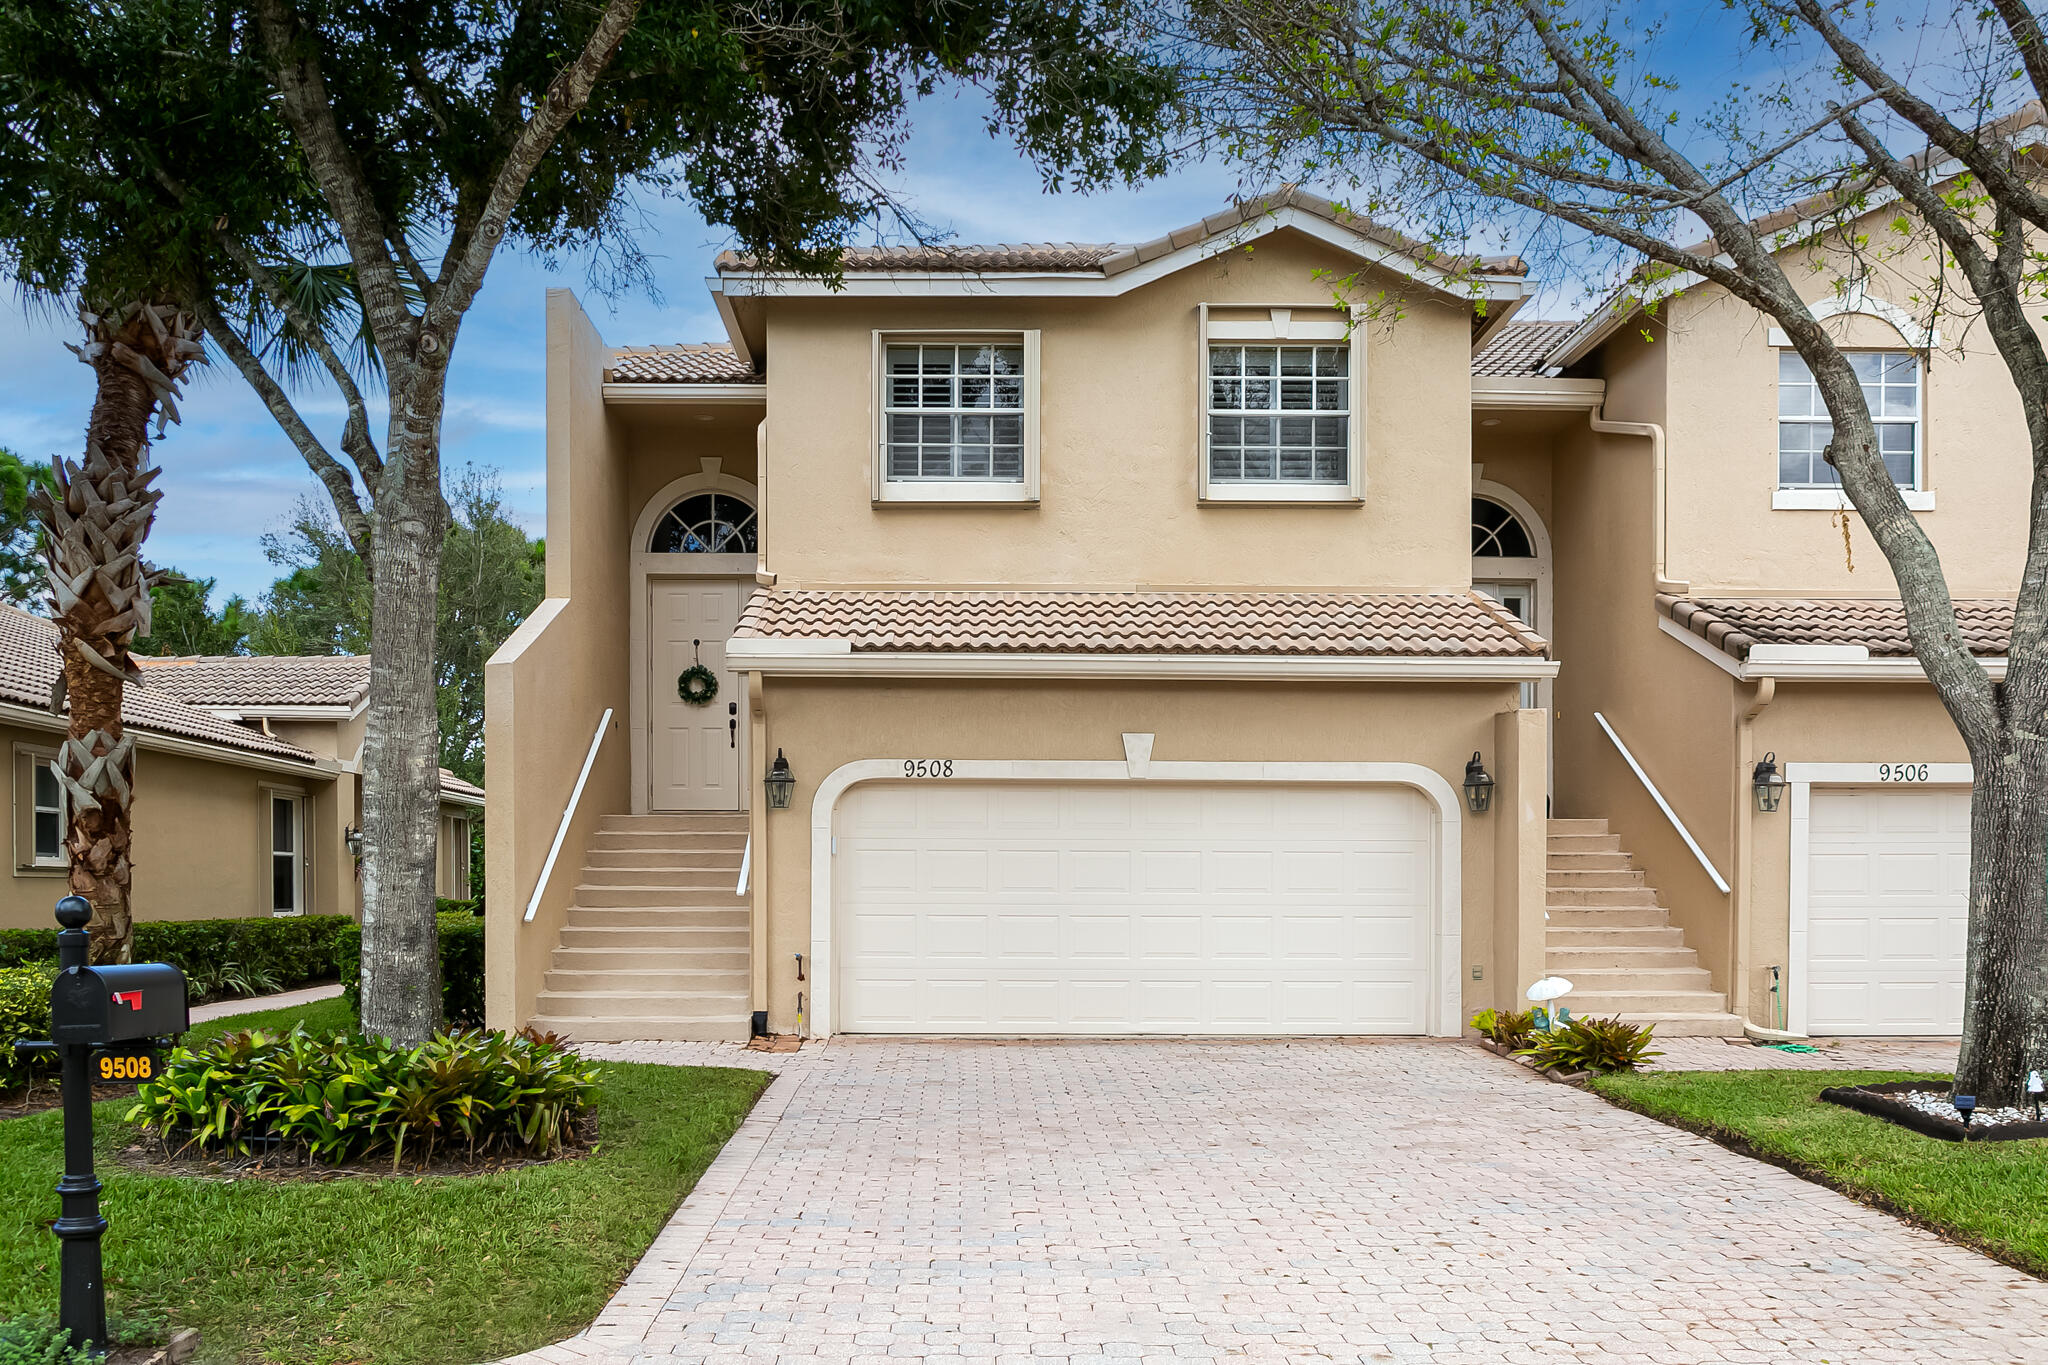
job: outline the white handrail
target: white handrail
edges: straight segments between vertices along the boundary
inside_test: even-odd
[[[751,835],[749,834],[745,844],[736,887],[736,895],[744,896],[748,893],[750,877],[751,859]]]
[[[1596,711],[1593,716],[1602,729],[1721,893],[1730,895],[1731,887],[1714,866],[1665,798],[1603,715]]]
[[[592,768],[614,713],[608,706],[604,711],[565,807],[561,820],[523,916],[523,922],[531,922],[534,918],[555,866]]]

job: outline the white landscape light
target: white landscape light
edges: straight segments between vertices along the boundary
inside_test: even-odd
[[[1542,1028],[1547,1030],[1553,1027],[1556,1021],[1557,1007],[1554,1002],[1573,990],[1573,985],[1568,979],[1548,975],[1534,983],[1526,993],[1526,998],[1538,1006],[1542,1015]]]

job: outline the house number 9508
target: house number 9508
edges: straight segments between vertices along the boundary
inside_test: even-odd
[[[953,760],[920,759],[918,760],[904,760],[904,775],[908,778],[949,778],[953,776]]]
[[[1879,765],[1880,780],[1887,782],[1926,782],[1929,778],[1929,764],[1897,764],[1885,763]]]

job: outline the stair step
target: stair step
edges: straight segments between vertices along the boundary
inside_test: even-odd
[[[1629,853],[1617,850],[1612,851],[1574,853],[1549,851],[1546,861],[1546,871],[1580,871],[1635,870]]]
[[[720,1014],[702,1015],[644,1014],[628,1017],[563,1016],[543,1013],[532,1018],[529,1025],[539,1030],[556,1033],[578,1042],[674,1041],[744,1041],[750,1036],[750,1018],[744,1013],[734,1016]]]
[[[1595,836],[1566,836],[1552,835],[1547,838],[1546,847],[1548,855],[1604,853],[1621,852],[1620,836],[1611,834]]]
[[[749,955],[745,947],[722,947],[647,945],[612,947],[566,945],[555,948],[550,962],[555,969],[582,971],[745,970],[749,964]],[[628,930],[598,932],[633,933]]]
[[[1611,906],[1553,906],[1547,908],[1548,926],[1553,931],[1562,928],[1597,929],[1603,928],[1622,929],[1664,927],[1668,925],[1668,914],[1662,907],[1650,906],[1619,907]]]
[[[586,866],[577,889],[593,888],[621,892],[718,889],[736,895],[737,869],[713,868],[594,868]]]
[[[1654,924],[1614,925],[1602,923],[1587,924],[1572,922],[1560,923],[1553,917],[1546,935],[1547,950],[1598,949],[1682,949],[1687,951],[1682,930],[1664,920]]]
[[[1708,992],[1712,985],[1710,973],[1695,963],[1670,966],[1646,967],[1583,967],[1572,973],[1564,973],[1574,986],[1573,996],[1586,995],[1602,996],[1640,992]]]
[[[719,871],[730,881],[735,877],[743,858],[743,847],[687,849],[659,848],[591,849],[585,853],[585,871],[623,869],[658,871]]]
[[[1609,945],[1603,937],[1598,946],[1564,946],[1553,937],[1548,942],[1545,959],[1547,971],[1572,978],[1575,972],[1628,969],[1633,970],[1697,966],[1697,953],[1691,948],[1683,945],[1681,932],[1673,928],[1671,946]]]
[[[685,996],[720,995],[746,995],[750,989],[750,975],[745,967],[638,970],[586,970],[558,965],[546,972],[544,991],[557,995],[576,995],[619,992]]]
[[[1547,886],[1546,891],[1547,906],[1552,907],[1655,907],[1658,903],[1653,889],[1641,884],[1624,887],[1608,887]]]
[[[654,831],[686,833],[745,832],[750,828],[750,816],[743,812],[727,813],[720,812],[653,815],[613,815],[600,818],[598,829],[603,832]]]
[[[1590,835],[1606,835],[1609,831],[1608,821],[1604,819],[1567,818],[1552,818],[1547,821],[1547,831],[1551,836],[1569,835],[1573,836]]]
[[[575,889],[574,905],[587,908],[632,907],[683,909],[690,908],[727,908],[743,906],[746,899],[737,894],[734,883],[711,886],[689,886],[646,884],[609,885],[580,882]]]
[[[1637,989],[1592,991],[1576,989],[1561,1001],[1574,1015],[1608,1017],[1632,1013],[1720,1013],[1726,1010],[1725,995],[1716,991],[1676,989],[1672,990]]]
[[[1645,886],[1645,873],[1630,867],[1587,869],[1550,867],[1546,869],[1546,885],[1553,889],[1577,888],[1592,889],[1614,889]]]
[[[628,1018],[643,1014],[687,1017],[747,1015],[747,990],[721,990],[561,991],[546,989],[538,995],[537,1012],[557,1017]]]
[[[571,919],[561,931],[561,945],[567,947],[600,947],[614,949],[637,947],[748,948],[750,931],[746,924],[707,926],[683,926],[669,919],[643,912],[628,912],[629,918]],[[645,918],[630,917],[644,914]]]
[[[592,835],[588,847],[594,851],[623,851],[637,849],[668,851],[702,851],[733,852],[744,850],[748,838],[744,831],[729,833],[686,833],[659,831],[601,831]]]
[[[1656,1011],[1652,1012],[1625,1012],[1617,1016],[1627,1023],[1650,1025],[1653,1029],[1653,1048],[1655,1038],[1692,1037],[1738,1037],[1743,1035],[1742,1021],[1736,1016],[1725,1012]]]

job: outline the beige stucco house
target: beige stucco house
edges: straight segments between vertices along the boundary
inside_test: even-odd
[[[1905,647],[1887,570],[1851,522],[1846,546],[1801,375],[1769,328],[1715,291],[1695,287],[1647,318],[1620,306],[1581,323],[1516,320],[1530,287],[1516,260],[1448,261],[1293,191],[1138,244],[857,250],[837,291],[727,255],[709,282],[729,337],[706,345],[607,346],[566,291],[548,297],[548,599],[489,665],[490,1016],[596,1038],[850,1032],[1003,1035],[1456,1033],[1476,1007],[1513,1004],[1546,972],[1570,977],[1577,1010],[1656,1020],[1665,1032],[1945,1033],[1958,1029],[1969,778],[1959,742]],[[1899,471],[1992,655],[2018,568],[2020,521],[1994,512],[2020,488],[2025,462],[1964,457],[2023,443],[1996,359],[1924,334],[1876,286],[1827,303],[1865,358]],[[1758,811],[1752,776],[1768,754],[1792,785],[1777,811]],[[1371,307],[1333,308],[1333,277]]]
[[[147,683],[124,692],[123,725],[138,737],[132,913],[139,921],[299,914],[360,914],[359,883],[348,837],[361,825],[360,759],[369,659],[359,656],[140,658]],[[41,618],[0,604],[0,742],[8,747],[12,810],[12,866],[0,897],[0,928],[53,928],[52,907],[65,892],[64,796],[50,768],[66,722],[47,709],[58,670],[55,626]],[[467,897],[471,825],[484,803],[483,790],[443,772],[439,895]]]

